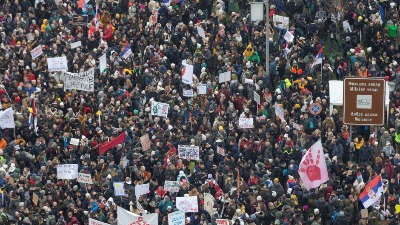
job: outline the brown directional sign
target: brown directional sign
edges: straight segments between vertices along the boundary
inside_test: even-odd
[[[344,124],[351,125],[384,125],[385,105],[385,90],[386,84],[384,78],[345,78],[343,84],[343,120]]]

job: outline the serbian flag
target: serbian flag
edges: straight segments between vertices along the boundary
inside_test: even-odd
[[[322,59],[323,55],[322,57],[323,48],[320,48],[320,49],[314,60],[313,64],[312,65],[312,69],[315,65],[322,64]]]
[[[362,202],[365,208],[367,208],[378,201],[379,201],[383,191],[383,186],[381,176],[379,175],[368,183],[365,187],[364,189],[359,196],[360,201]]]
[[[118,136],[112,139],[111,141],[101,144],[99,148],[99,155],[101,155],[103,154],[110,149],[115,146],[119,144],[124,143],[125,139],[125,131]]]
[[[308,190],[318,187],[322,184],[329,180],[327,168],[322,145],[320,140],[313,145],[310,148],[303,157],[300,164],[298,172],[305,188]]]

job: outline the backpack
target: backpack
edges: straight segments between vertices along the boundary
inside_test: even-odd
[[[331,224],[334,224],[338,217],[339,213],[340,212],[337,211],[333,212],[331,220]]]
[[[314,127],[314,123],[313,120],[310,120],[309,124],[309,128],[312,129],[314,129],[315,125]]]
[[[8,225],[10,224],[9,219],[7,215],[8,214],[2,213],[0,216],[0,224],[3,225]]]

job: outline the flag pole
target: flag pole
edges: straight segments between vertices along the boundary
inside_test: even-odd
[[[323,81],[323,73],[322,75],[323,71],[323,63],[321,59],[321,84]]]

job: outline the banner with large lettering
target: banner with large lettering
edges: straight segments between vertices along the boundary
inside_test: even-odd
[[[128,211],[121,207],[117,207],[117,224],[120,225],[158,225],[158,214],[156,213],[149,214],[142,216],[133,213]]]
[[[178,212],[169,213],[168,216],[168,225],[185,225],[185,213],[180,211],[176,211]]]
[[[110,224],[99,221],[91,218],[89,218],[89,225],[110,225]]]
[[[64,91],[68,90],[75,90],[73,89],[79,90],[93,92],[94,90],[94,68],[92,68],[87,71],[76,73],[64,72]]]

